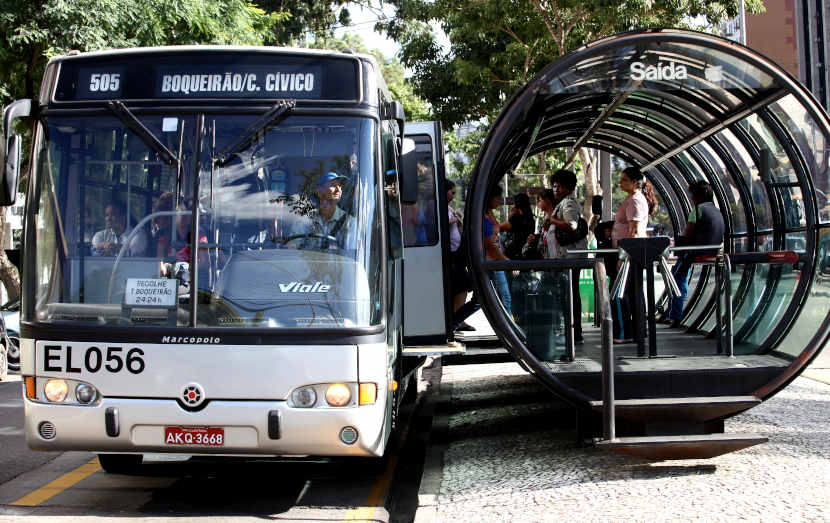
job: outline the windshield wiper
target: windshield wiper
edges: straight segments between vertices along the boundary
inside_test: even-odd
[[[217,166],[223,167],[229,163],[234,155],[248,148],[251,144],[255,142],[257,135],[276,125],[285,114],[296,105],[296,101],[292,100],[282,100],[277,103],[262,116],[226,146],[214,157],[214,161]]]
[[[107,104],[108,109],[126,126],[160,157],[168,166],[179,165],[179,159],[131,112],[127,108],[120,100],[109,100]]]

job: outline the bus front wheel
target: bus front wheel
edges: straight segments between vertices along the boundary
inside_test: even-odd
[[[101,466],[107,473],[118,474],[127,474],[135,471],[141,465],[143,457],[141,454],[99,454],[98,459]]]

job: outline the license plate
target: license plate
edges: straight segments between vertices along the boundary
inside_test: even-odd
[[[168,426],[164,428],[165,445],[172,445],[203,446],[223,446],[225,439],[224,428],[218,427],[176,426]]]

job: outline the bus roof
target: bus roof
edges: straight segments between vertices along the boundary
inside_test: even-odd
[[[48,63],[61,62],[67,60],[81,59],[93,57],[109,57],[126,56],[138,54],[168,54],[172,52],[179,53],[228,52],[236,52],[248,54],[288,54],[304,56],[325,56],[347,58],[357,58],[371,62],[377,67],[376,59],[372,56],[367,54],[317,49],[285,47],[257,46],[229,45],[183,45],[175,46],[139,47],[102,50],[85,52],[71,51],[67,54],[54,57]]]

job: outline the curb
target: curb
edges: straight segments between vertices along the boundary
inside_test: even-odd
[[[440,489],[443,476],[443,459],[446,446],[446,437],[448,430],[449,415],[445,411],[444,407],[451,398],[452,384],[442,384],[442,375],[441,358],[436,358],[432,364],[434,371],[428,378],[430,390],[424,406],[425,410],[432,414],[432,424],[425,454],[423,471],[418,492],[418,506],[414,519],[414,523],[432,523],[437,521],[437,517]]]

